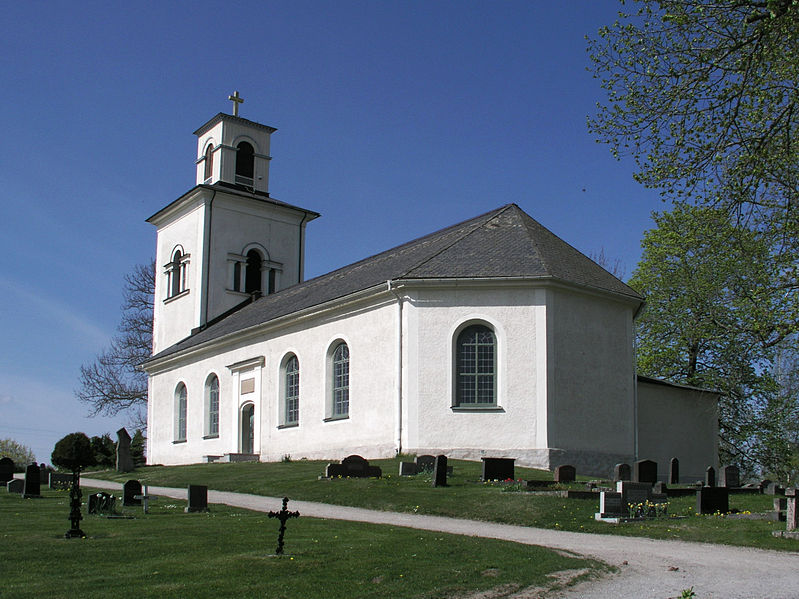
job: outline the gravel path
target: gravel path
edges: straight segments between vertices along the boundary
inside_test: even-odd
[[[560,531],[441,517],[391,512],[292,500],[288,509],[297,510],[304,516],[383,524],[505,540],[557,549],[593,557],[619,568],[619,574],[583,584],[556,595],[565,599],[587,598],[598,599],[668,599],[680,596],[682,590],[692,587],[698,599],[799,599],[799,552],[780,552],[731,546]],[[208,503],[219,503],[259,511],[279,510],[282,499],[252,495],[208,490]],[[186,500],[186,489],[149,486],[148,492],[154,495]],[[121,491],[121,484],[94,479],[81,479],[85,486]]]

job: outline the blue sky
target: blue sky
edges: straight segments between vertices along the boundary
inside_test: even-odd
[[[240,115],[279,129],[272,137],[271,196],[322,213],[308,228],[306,277],[315,276],[512,201],[579,250],[622,260],[629,276],[639,257],[641,235],[651,225],[650,212],[664,207],[657,194],[633,182],[631,160],[616,161],[587,131],[586,120],[603,94],[589,72],[585,38],[616,19],[617,0],[576,0],[568,2],[356,2],[339,0],[275,2],[6,2],[0,39],[0,107],[4,116],[0,134],[0,256],[0,438],[12,438],[32,448],[40,461],[48,461],[54,442],[69,432],[114,433],[127,419],[87,418],[88,408],[73,398],[80,368],[106,346],[119,321],[123,275],[154,256],[155,229],[144,220],[194,185],[195,129],[219,111],[231,112],[227,96],[237,89],[245,100]]]

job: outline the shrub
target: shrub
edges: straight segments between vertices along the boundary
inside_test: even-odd
[[[87,436],[83,433],[78,432],[67,435],[57,442],[52,453],[51,458],[53,464],[61,468],[71,471],[77,471],[89,466],[96,464],[95,456],[91,442]]]

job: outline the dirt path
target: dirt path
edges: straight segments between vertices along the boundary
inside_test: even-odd
[[[795,553],[790,553],[720,545],[559,531],[441,517],[391,512],[292,500],[288,509],[298,510],[305,516],[382,524],[505,540],[563,550],[596,558],[621,569],[618,574],[584,584],[557,595],[565,599],[587,598],[596,599],[666,599],[680,596],[682,590],[692,587],[698,599],[799,599],[799,542]],[[281,499],[252,495],[209,490],[208,501],[259,511],[280,510]],[[187,491],[182,489],[149,486],[149,494],[185,500]],[[93,479],[83,479],[82,484],[90,487],[121,490],[121,484]]]

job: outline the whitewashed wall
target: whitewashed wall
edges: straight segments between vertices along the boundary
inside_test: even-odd
[[[677,457],[680,463],[680,482],[692,482],[704,479],[706,467],[712,466],[718,470],[718,394],[689,388],[639,381],[638,393],[639,459],[652,459],[658,463],[659,478],[667,480],[670,458]]]

